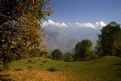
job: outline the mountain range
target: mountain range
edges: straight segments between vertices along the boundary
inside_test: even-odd
[[[96,42],[98,38],[97,35],[101,33],[100,32],[99,29],[89,28],[80,27],[82,28],[76,27],[64,28],[49,26],[50,27],[45,27],[45,31],[46,29],[48,39],[47,44],[49,52],[51,52],[55,49],[60,49],[60,51],[64,52],[62,53],[69,52],[74,52],[75,45],[79,42],[85,39],[89,39],[91,40],[93,44],[93,49],[96,45]]]

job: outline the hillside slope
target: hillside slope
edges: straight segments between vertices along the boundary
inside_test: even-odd
[[[105,56],[107,57],[102,57],[94,60],[79,62],[71,62],[55,61],[50,59],[40,58],[38,57],[25,59],[17,61],[10,63],[10,70],[7,71],[7,73],[10,73],[11,78],[13,78],[18,81],[23,81],[21,80],[24,79],[25,79],[24,81],[57,81],[121,81],[121,58],[116,57],[112,56]],[[54,68],[55,71],[49,71],[47,70],[51,68]],[[22,79],[21,79],[19,78],[23,78]],[[34,80],[29,80],[32,79]]]

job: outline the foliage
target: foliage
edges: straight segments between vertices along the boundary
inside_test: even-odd
[[[101,33],[98,37],[99,37],[98,42],[97,40],[97,45],[96,49],[98,53],[102,56],[110,55],[119,56],[121,55],[121,50],[120,52],[121,48],[121,28],[120,24],[118,24],[115,22],[110,22],[110,23],[106,25],[106,26],[102,28]]]
[[[37,48],[35,48],[30,51],[29,52],[29,56],[32,57],[36,57],[41,56],[41,50]]]
[[[46,7],[48,3],[48,1],[46,0],[1,0],[0,3],[0,19],[1,17],[0,24],[0,55],[3,60],[4,69],[7,69],[8,67],[8,62],[10,62],[12,60],[17,60],[23,58],[29,57],[29,55],[28,55],[33,49],[46,50],[47,48],[44,42],[44,35],[42,31],[41,24],[40,24],[42,19],[45,19],[45,17],[50,15],[50,8],[48,7]]]
[[[40,56],[46,58],[50,58],[51,59],[52,58],[51,54],[48,54],[50,53],[46,51],[42,51],[40,54]]]
[[[75,56],[75,60],[79,60],[83,59],[87,57],[90,51],[92,51],[92,42],[90,40],[86,39],[84,40],[83,40],[80,42],[76,44],[75,49],[75,54],[76,52]]]
[[[3,68],[0,64],[0,71],[3,71]]]
[[[59,49],[55,49],[52,53],[52,59],[57,60],[62,60],[63,58],[62,53]]]
[[[64,57],[64,61],[69,62],[70,62],[74,61],[74,55],[72,53],[66,52],[68,53],[65,53],[63,57]]]

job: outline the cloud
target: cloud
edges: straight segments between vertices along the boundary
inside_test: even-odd
[[[81,23],[83,24],[79,23],[76,23],[77,26],[81,27],[92,28],[96,28],[94,27],[96,26],[91,23]]]
[[[94,23],[96,24],[90,23],[77,23],[79,22],[75,23],[67,23],[61,22],[63,23],[57,22],[52,21],[54,20],[49,20],[47,21],[42,24],[44,28],[45,27],[46,27],[50,26],[64,28],[73,27],[86,28],[94,28],[107,26],[105,25],[107,24],[102,21]]]
[[[60,27],[63,28],[68,27],[68,25],[64,23],[57,22],[51,21],[53,20],[49,20],[43,23],[43,27],[50,26]]]
[[[101,22],[96,22],[96,26],[97,26],[101,27],[106,26],[106,22],[105,24],[102,20]]]

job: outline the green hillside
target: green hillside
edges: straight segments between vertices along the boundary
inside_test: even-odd
[[[59,81],[121,81],[121,58],[116,57],[112,56],[108,56],[104,57],[101,57],[98,59],[88,61],[78,62],[71,62],[55,61],[50,59],[40,58],[39,57],[23,59],[24,60],[15,61],[11,63],[10,64],[10,70],[6,71],[9,73],[10,73],[12,78],[14,77],[18,81],[22,81],[22,79],[17,79],[20,77],[27,80],[23,80],[26,81]],[[55,76],[55,78],[51,78],[54,76]],[[39,77],[38,79],[36,78]],[[43,73],[45,74],[42,74]]]

